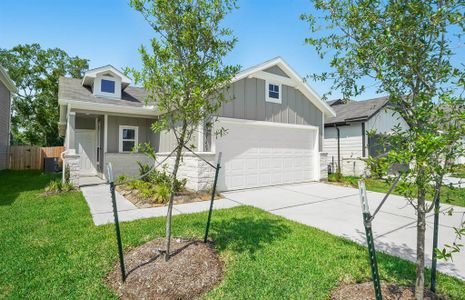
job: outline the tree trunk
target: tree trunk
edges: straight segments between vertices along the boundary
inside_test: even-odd
[[[165,262],[170,258],[170,246],[171,236],[172,214],[173,206],[174,202],[175,190],[175,182],[179,166],[182,153],[187,126],[184,122],[182,129],[181,135],[178,144],[178,148],[176,151],[176,157],[175,162],[172,173],[171,191],[170,196],[168,207],[166,223],[166,243]]]
[[[417,237],[416,270],[415,295],[415,300],[423,300],[424,292],[424,284],[425,252],[425,239],[426,223],[425,200],[425,193],[424,188],[420,188],[418,194],[418,198],[417,221]]]

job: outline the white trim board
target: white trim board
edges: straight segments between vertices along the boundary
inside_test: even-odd
[[[72,107],[76,109],[91,110],[98,112],[113,113],[122,113],[126,115],[136,114],[150,116],[154,117],[161,114],[161,113],[155,111],[153,107],[133,107],[121,105],[106,104],[100,103],[80,101],[64,99],[59,99],[59,105],[72,105]]]
[[[269,126],[280,127],[286,127],[300,129],[308,129],[319,130],[318,126],[310,125],[293,124],[287,123],[270,122],[266,121],[259,121],[243,119],[234,118],[222,117],[218,117],[218,122],[214,122],[216,123],[220,122],[239,123],[247,125]]]

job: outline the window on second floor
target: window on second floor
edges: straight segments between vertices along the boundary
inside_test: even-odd
[[[101,92],[110,93],[114,94],[115,92],[115,81],[111,80],[102,79],[101,82]]]
[[[273,83],[267,82],[266,83],[266,101],[268,102],[277,103],[281,103],[281,86],[282,85]]]

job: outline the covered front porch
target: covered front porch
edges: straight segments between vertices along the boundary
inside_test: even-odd
[[[111,162],[116,174],[123,174],[133,176],[137,174],[137,161],[145,162],[147,158],[144,154],[131,152],[135,145],[143,143],[148,143],[158,151],[158,135],[151,130],[151,125],[155,119],[144,116],[132,115],[109,114],[82,110],[71,110],[68,114],[65,138],[65,152],[64,157],[65,167],[69,168],[70,181],[77,186],[105,183],[106,177],[106,164]]]

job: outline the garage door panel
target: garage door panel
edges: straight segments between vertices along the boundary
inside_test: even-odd
[[[289,183],[308,181],[313,180],[313,166],[314,144],[316,140],[316,130],[310,127],[306,128],[300,127],[265,126],[252,123],[221,122],[219,126],[228,129],[228,133],[216,140],[216,152],[223,152],[222,162],[224,166],[221,170],[218,185],[220,191]]]

